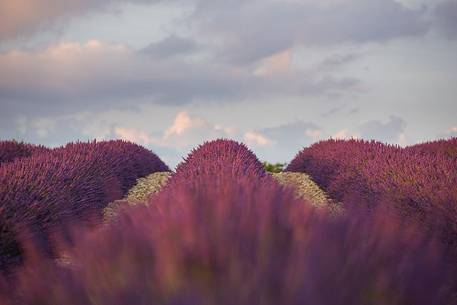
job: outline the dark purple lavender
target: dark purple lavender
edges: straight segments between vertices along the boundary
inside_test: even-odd
[[[206,142],[191,151],[184,161],[178,165],[176,169],[163,189],[173,192],[177,185],[184,184],[195,185],[197,181],[204,180],[209,176],[213,179],[217,179],[228,176],[236,178],[254,177],[260,179],[271,179],[270,175],[267,175],[261,162],[257,159],[256,155],[243,144],[232,140],[222,139],[218,139],[212,141]]]
[[[97,216],[108,203],[121,198],[134,183],[136,179],[156,171],[168,170],[167,166],[153,153],[137,145],[122,141],[110,141],[106,142],[71,143],[63,147],[55,149],[48,153],[19,159],[3,165],[0,169],[0,268],[4,269],[21,257],[21,248],[18,235],[27,232],[22,238],[33,240],[48,252],[50,246],[49,237],[57,233],[62,233],[67,225]]]
[[[124,194],[135,184],[137,179],[152,173],[157,172],[170,171],[167,165],[155,154],[143,147],[133,143],[121,140],[115,140],[111,141],[106,141],[98,142],[94,141],[89,143],[81,142],[70,143],[63,147],[52,150],[55,155],[70,154],[80,155],[85,154],[93,154],[98,161],[107,163],[111,171],[119,180]]]
[[[439,151],[445,151],[442,147],[452,147],[452,139],[449,145],[442,142],[437,145],[436,153],[419,153],[416,147],[404,149],[376,142],[370,142],[355,140],[328,140],[316,144],[301,151],[289,165],[286,171],[306,172],[334,198],[343,202],[348,208],[353,206],[372,207],[383,205],[395,208],[398,215],[414,219],[423,225],[427,231],[442,233],[445,241],[452,248],[457,248],[457,181],[457,167],[455,161]]]
[[[441,140],[421,143],[406,148],[407,150],[422,154],[441,154],[456,161],[457,161],[457,137],[446,140]]]
[[[233,164],[227,163],[214,171],[200,172],[186,183],[176,184],[174,189],[167,188],[150,199],[149,205],[129,209],[122,214],[118,222],[85,234],[79,232],[75,246],[66,250],[68,264],[58,264],[30,253],[24,268],[18,271],[15,285],[0,291],[0,304],[14,300],[17,305],[47,305],[56,304],[77,305],[98,304],[102,305],[133,304],[207,304],[236,305],[253,304],[373,305],[396,304],[435,305],[447,304],[451,297],[452,271],[442,260],[438,245],[425,238],[413,227],[404,227],[381,212],[370,216],[350,214],[336,218],[313,208],[296,198],[291,191],[283,188],[270,179],[259,179],[254,176],[235,176],[228,170]]]
[[[221,170],[230,171],[232,176],[240,177],[248,175],[253,175],[259,177],[266,175],[262,164],[257,158],[253,152],[248,149],[245,145],[232,140],[219,139],[212,141],[206,142],[191,151],[191,153],[185,158],[184,162],[180,163],[176,169],[176,175],[185,178],[195,177],[201,174],[210,172],[216,174]]]
[[[39,146],[30,144],[27,144],[23,142],[18,142],[14,140],[8,141],[0,141],[0,165],[4,163],[11,162],[17,158],[28,157],[34,154],[51,151],[49,149],[40,145]]]

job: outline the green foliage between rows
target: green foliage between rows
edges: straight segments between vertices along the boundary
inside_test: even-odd
[[[265,171],[273,173],[278,173],[282,172],[285,167],[286,167],[287,163],[270,163],[266,161],[262,163],[264,167]]]

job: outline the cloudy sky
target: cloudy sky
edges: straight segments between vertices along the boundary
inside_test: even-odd
[[[0,0],[0,139],[17,139],[55,147],[74,140],[123,138],[133,141],[152,149],[171,166],[175,166],[191,149],[205,140],[222,137],[244,141],[262,160],[288,162],[303,147],[322,139],[357,137],[404,145],[457,135],[457,0],[133,0]]]

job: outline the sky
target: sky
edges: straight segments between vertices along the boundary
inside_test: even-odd
[[[214,138],[228,138],[243,142],[262,160],[273,162],[288,162],[304,147],[329,138],[352,138],[371,139],[403,146],[436,139],[457,136],[457,0],[132,0],[0,0],[0,139],[15,139],[54,147],[73,141],[124,139],[143,145],[156,153],[173,168],[197,145]]]

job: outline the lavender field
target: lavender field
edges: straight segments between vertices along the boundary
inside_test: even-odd
[[[0,305],[457,305],[457,0],[0,0]]]
[[[457,304],[457,140],[453,139],[421,144],[405,148],[360,140],[324,140],[300,151],[282,173],[272,175],[266,171],[254,153],[243,144],[230,140],[221,139],[204,143],[196,148],[172,171],[152,152],[138,145],[123,141],[77,142],[53,149],[11,141],[0,143],[0,305],[22,304],[263,304]],[[110,218],[103,217],[110,208]]]

